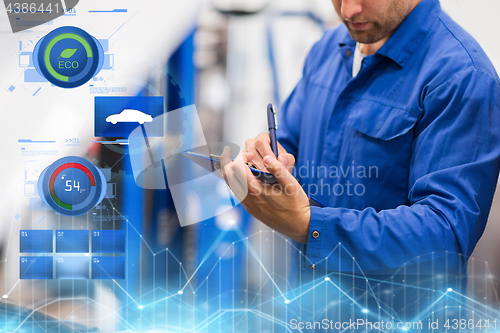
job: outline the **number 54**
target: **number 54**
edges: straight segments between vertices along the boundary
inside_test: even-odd
[[[75,181],[73,181],[73,187],[71,184],[71,180],[66,180],[66,186],[65,191],[69,191],[68,192],[72,190],[72,188],[74,188],[78,190],[79,192],[80,188],[79,182]]]

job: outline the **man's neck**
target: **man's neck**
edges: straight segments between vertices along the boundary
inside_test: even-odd
[[[388,39],[389,39],[390,35],[377,42],[370,44],[361,44],[360,42],[361,48],[361,52],[365,55],[371,55],[378,51],[385,43]]]

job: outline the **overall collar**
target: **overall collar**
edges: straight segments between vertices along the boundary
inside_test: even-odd
[[[384,56],[396,62],[399,66],[403,67],[410,58],[415,52],[422,41],[431,29],[433,24],[441,10],[441,8],[438,0],[422,0],[403,21],[387,41],[376,53]],[[345,27],[346,35],[339,43],[339,47],[349,46],[353,46],[357,43],[350,37]]]

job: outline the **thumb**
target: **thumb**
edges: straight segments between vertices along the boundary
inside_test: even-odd
[[[274,175],[280,185],[284,187],[296,181],[285,165],[276,159],[274,155],[266,155],[263,160],[264,164],[269,172]]]

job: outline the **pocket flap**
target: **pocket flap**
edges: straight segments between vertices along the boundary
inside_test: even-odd
[[[368,136],[384,140],[390,140],[400,136],[406,133],[413,128],[419,117],[418,115],[410,111],[385,105],[374,101],[363,100],[355,103],[346,120],[347,125]]]

